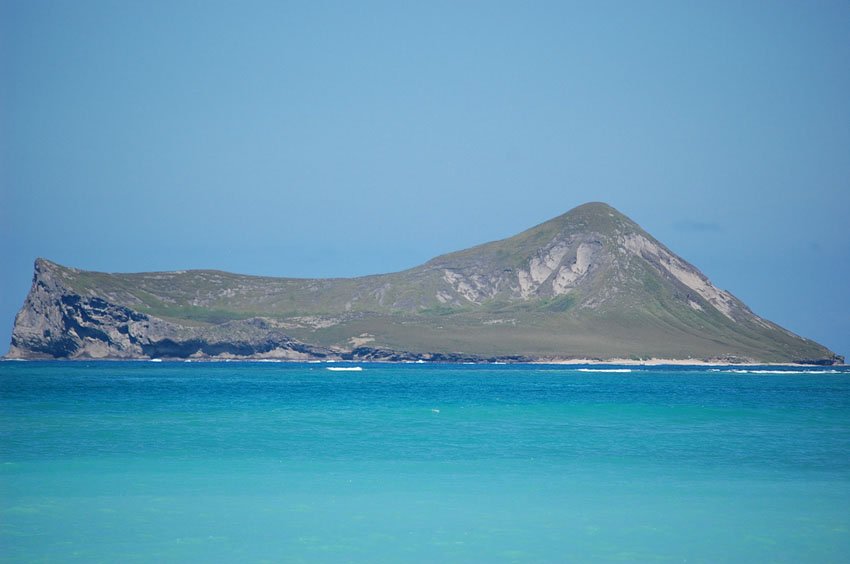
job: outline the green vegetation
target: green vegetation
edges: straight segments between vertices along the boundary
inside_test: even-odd
[[[537,309],[541,311],[558,312],[565,312],[572,308],[576,301],[574,296],[570,295],[564,295],[562,296],[541,299],[536,305]]]
[[[170,320],[195,322],[205,324],[220,324],[225,322],[262,316],[255,312],[250,313],[219,309],[211,309],[195,306],[168,306],[162,305],[155,307],[146,305],[139,307],[138,312]]]
[[[799,338],[755,316],[741,303],[729,295],[726,313],[720,311],[696,290],[683,284],[657,257],[648,257],[622,246],[626,236],[641,238],[669,260],[682,261],[626,217],[605,204],[587,204],[508,239],[437,257],[417,268],[391,274],[345,279],[303,279],[244,276],[212,270],[156,273],[114,274],[87,272],[51,265],[66,286],[81,296],[98,296],[109,302],[188,326],[211,326],[231,321],[263,316],[278,321],[295,339],[324,346],[350,347],[353,339],[365,335],[369,346],[416,352],[459,352],[484,355],[521,355],[543,357],[703,358],[729,356],[768,361],[826,357],[832,353],[816,343]],[[566,271],[571,288],[556,290],[555,278]],[[531,275],[532,263],[539,269],[548,268]],[[702,274],[694,270],[691,276],[697,280]],[[584,264],[578,267],[580,251]]]

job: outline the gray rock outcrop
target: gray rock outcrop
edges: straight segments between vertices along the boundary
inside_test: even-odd
[[[37,259],[32,287],[16,319],[8,358],[100,358],[123,359],[148,358],[242,358],[298,360],[339,358],[339,352],[327,348],[305,344],[293,339],[269,319],[259,318],[230,321],[213,326],[188,327],[135,311],[125,306],[113,304],[101,297],[80,295],[65,283],[63,268],[43,259]]]

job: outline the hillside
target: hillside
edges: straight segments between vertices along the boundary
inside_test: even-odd
[[[638,358],[709,359],[742,362],[837,362],[840,358],[821,345],[795,335],[757,315],[733,295],[714,286],[700,271],[679,257],[621,213],[604,203],[589,203],[510,238],[437,257],[420,266],[402,272],[354,278],[314,279],[256,277],[209,270],[123,274],[84,271],[37,259],[33,287],[16,319],[9,356],[21,358],[212,358],[506,360],[529,360]]]

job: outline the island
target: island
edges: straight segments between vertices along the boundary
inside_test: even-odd
[[[844,358],[816,342],[799,336],[759,316],[729,292],[718,288],[702,273],[613,207],[595,201],[581,206],[512,237],[441,256],[402,272],[352,278],[318,279],[259,277],[209,270],[119,274],[85,271],[37,258],[32,287],[16,318],[8,358],[37,359],[329,360],[491,362],[647,361],[651,359],[686,362],[841,364]]]

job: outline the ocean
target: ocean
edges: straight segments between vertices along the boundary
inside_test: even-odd
[[[614,367],[529,365],[444,365],[360,364],[362,371],[327,369],[345,364],[110,362],[1,362],[0,381],[0,560],[15,562],[850,562],[850,371],[847,367],[801,368]]]

